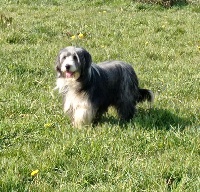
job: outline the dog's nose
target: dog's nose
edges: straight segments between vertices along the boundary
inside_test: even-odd
[[[68,70],[70,69],[70,65],[67,65],[65,66],[67,71]]]

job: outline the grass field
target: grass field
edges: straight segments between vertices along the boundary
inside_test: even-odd
[[[0,192],[29,192],[102,191],[117,191],[180,192],[184,191],[191,192],[200,191],[200,49],[200,3],[167,9],[157,6],[142,4],[119,0],[105,1],[95,0],[91,1],[38,0],[34,1],[28,0],[0,0],[0,12],[1,16],[0,25],[0,125]],[[109,113],[104,116],[99,124],[95,128],[74,129],[62,110],[61,98],[57,93],[51,94],[55,84],[54,62],[59,49],[69,45],[75,45],[85,47],[92,55],[95,63],[105,60],[123,60],[132,64],[140,80],[141,87],[150,88],[155,94],[155,101],[154,106],[151,110],[146,103],[138,105],[138,112],[135,118],[125,124],[119,123],[114,110],[110,109]]]

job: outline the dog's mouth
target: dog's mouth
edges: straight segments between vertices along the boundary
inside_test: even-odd
[[[66,71],[65,73],[65,77],[68,78],[73,78],[74,76],[74,72]]]
[[[66,71],[62,73],[63,77],[67,79],[73,79],[77,80],[80,76],[80,73],[76,71],[74,72],[68,71]]]

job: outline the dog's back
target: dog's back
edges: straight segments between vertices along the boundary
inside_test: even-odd
[[[104,71],[107,75],[108,79],[108,85],[105,86],[110,87],[115,87],[125,86],[128,82],[129,84],[129,86],[134,86],[134,88],[138,87],[138,80],[134,70],[132,66],[124,62],[120,61],[106,61],[96,65],[100,67],[100,68],[104,70]]]
[[[124,89],[127,89],[132,90],[132,94],[135,95],[133,99],[137,102],[142,102],[146,100],[152,103],[154,99],[154,97],[153,92],[147,89],[140,89],[138,84],[138,79],[136,74],[132,66],[131,65],[121,61],[106,61],[98,64],[98,66],[106,72],[108,77],[108,81],[106,86],[109,88],[110,87],[117,87],[121,90],[120,91],[124,90],[125,91],[120,93],[125,97],[124,93],[127,93],[127,90]]]

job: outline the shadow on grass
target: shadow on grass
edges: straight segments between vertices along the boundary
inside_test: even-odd
[[[191,125],[191,121],[189,118],[185,118],[181,117],[174,113],[166,109],[163,109],[153,108],[148,110],[140,109],[139,108],[137,116],[135,119],[135,123],[140,125],[140,126],[145,128],[148,129],[170,130],[171,129],[176,130],[180,130],[180,131],[184,130],[187,126]]]
[[[132,127],[140,127],[146,129],[168,130],[172,129],[181,131],[185,129],[188,126],[192,124],[190,119],[188,118],[184,118],[180,117],[176,114],[175,114],[168,110],[164,109],[153,108],[148,110],[143,109],[139,108],[137,113],[135,117],[130,122],[118,121],[120,120],[116,117],[108,115],[102,117],[101,120],[100,124],[108,122],[111,126],[118,125],[123,129],[126,129]]]

